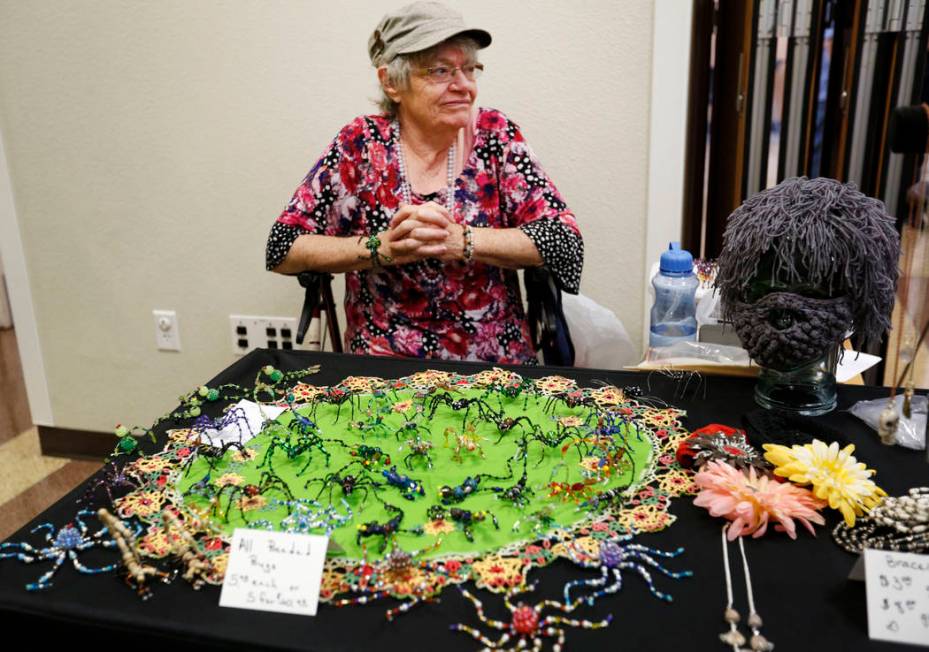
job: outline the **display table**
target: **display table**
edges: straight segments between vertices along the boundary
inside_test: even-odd
[[[25,641],[107,646],[123,650],[183,645],[204,648],[331,650],[368,648],[373,650],[476,649],[480,646],[464,634],[448,631],[452,622],[479,625],[472,606],[454,589],[445,590],[439,602],[420,605],[390,624],[384,619],[387,602],[338,609],[322,604],[315,619],[218,607],[219,589],[208,586],[196,592],[184,581],[153,585],[153,597],[144,603],[115,576],[82,576],[69,566],[57,573],[49,590],[28,592],[22,587],[49,568],[49,563],[32,565],[0,560],[0,615]],[[675,600],[670,604],[655,600],[640,577],[628,573],[621,591],[600,601],[582,617],[592,619],[613,615],[612,625],[597,631],[570,629],[566,647],[573,649],[684,650],[726,650],[717,637],[725,628],[722,618],[726,597],[720,542],[721,523],[684,496],[674,501],[671,508],[678,521],[662,532],[639,536],[641,544],[668,550],[682,545],[686,551],[673,564],[674,570],[692,569],[694,577],[658,582]],[[801,530],[795,542],[779,532],[746,543],[756,603],[764,619],[764,634],[782,650],[839,650],[898,649],[902,647],[868,640],[864,584],[846,579],[856,559],[833,543],[830,530],[839,520],[838,512],[824,510],[828,525],[817,529],[817,538]],[[688,411],[685,423],[691,430],[715,422],[741,427],[741,414],[755,409],[752,380],[725,377],[681,378],[663,374],[544,368],[518,368],[523,377],[540,377],[556,373],[575,379],[580,386],[638,386],[646,394]],[[270,364],[286,372],[319,363],[321,368],[310,382],[333,385],[349,374],[395,378],[428,368],[474,374],[488,365],[400,360],[308,352],[256,351],[241,359],[210,382],[249,385],[263,366]],[[856,401],[886,395],[884,388],[841,386],[837,411],[819,419],[856,445],[856,457],[877,471],[876,482],[893,496],[929,482],[925,453],[881,445],[876,435],[845,410]],[[539,586],[527,599],[560,598],[562,587],[570,579],[595,576],[560,560],[529,575]],[[75,515],[80,487],[11,537],[9,541],[37,540],[28,530],[45,521],[60,526]],[[488,617],[509,619],[500,596],[481,593]],[[81,561],[93,565],[113,561],[113,552],[94,551]],[[736,582],[736,604],[745,605],[741,581]]]

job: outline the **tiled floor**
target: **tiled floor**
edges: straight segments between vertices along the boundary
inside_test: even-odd
[[[101,462],[73,461],[41,455],[37,433],[32,426],[16,343],[14,330],[0,330],[0,540],[5,539],[88,477],[101,466]]]

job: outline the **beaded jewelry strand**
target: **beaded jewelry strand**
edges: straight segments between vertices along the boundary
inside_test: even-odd
[[[740,614],[733,606],[734,600],[728,550],[728,543],[726,535],[729,524],[722,526],[721,533],[727,594],[727,604],[724,613],[724,619],[729,625],[730,630],[719,635],[721,642],[731,646],[734,652],[742,652],[741,646],[745,644],[746,640],[744,636],[738,629]],[[752,652],[768,652],[774,649],[774,644],[768,641],[760,632],[763,622],[755,607],[749,569],[744,549],[743,537],[739,536],[738,540],[743,566],[749,610],[748,625],[752,632],[749,642]]]
[[[202,385],[188,393],[179,397],[180,408],[159,418],[148,428],[118,424],[113,431],[119,441],[110,457],[114,457],[123,454],[142,453],[139,449],[139,440],[146,437],[156,443],[155,429],[169,419],[179,419],[200,418],[203,405],[220,401],[231,403],[243,399],[249,399],[261,404],[263,396],[272,402],[278,399],[278,388],[282,384],[317,373],[319,369],[318,365],[290,372],[283,372],[270,365],[265,365],[257,374],[253,389],[249,390],[233,383],[225,384],[212,388]]]
[[[929,552],[929,487],[914,487],[909,490],[907,495],[887,497],[879,504],[872,508],[867,515],[856,520],[856,525],[850,529],[843,520],[833,529],[833,537],[837,544],[848,552],[855,554],[861,553],[864,548],[922,553]]]

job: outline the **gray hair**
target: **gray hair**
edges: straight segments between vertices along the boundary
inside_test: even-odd
[[[843,293],[851,302],[856,333],[865,341],[878,341],[889,326],[898,275],[899,238],[894,221],[886,212],[884,204],[859,192],[853,184],[843,184],[830,178],[789,178],[748,199],[729,216],[716,280],[727,317],[731,319],[733,306],[738,302],[746,300],[745,292],[758,275],[760,258],[767,253],[773,258],[772,280],[788,284],[806,280],[827,290],[831,297]]]
[[[410,73],[414,68],[423,66],[431,62],[438,50],[444,46],[453,45],[461,49],[468,58],[477,61],[477,53],[480,47],[476,40],[466,35],[457,35],[423,51],[398,55],[387,64],[387,77],[390,84],[401,90],[405,90],[409,88]],[[380,92],[380,98],[375,102],[384,114],[391,118],[395,118],[398,113],[399,104],[391,99],[381,85]]]

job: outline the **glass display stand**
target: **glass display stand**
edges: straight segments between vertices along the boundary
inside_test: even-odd
[[[835,345],[823,356],[798,368],[787,371],[779,371],[761,366],[754,393],[756,402],[766,409],[779,409],[806,416],[816,416],[830,412],[836,407],[837,401],[836,380],[835,373],[839,356],[839,345]]]

